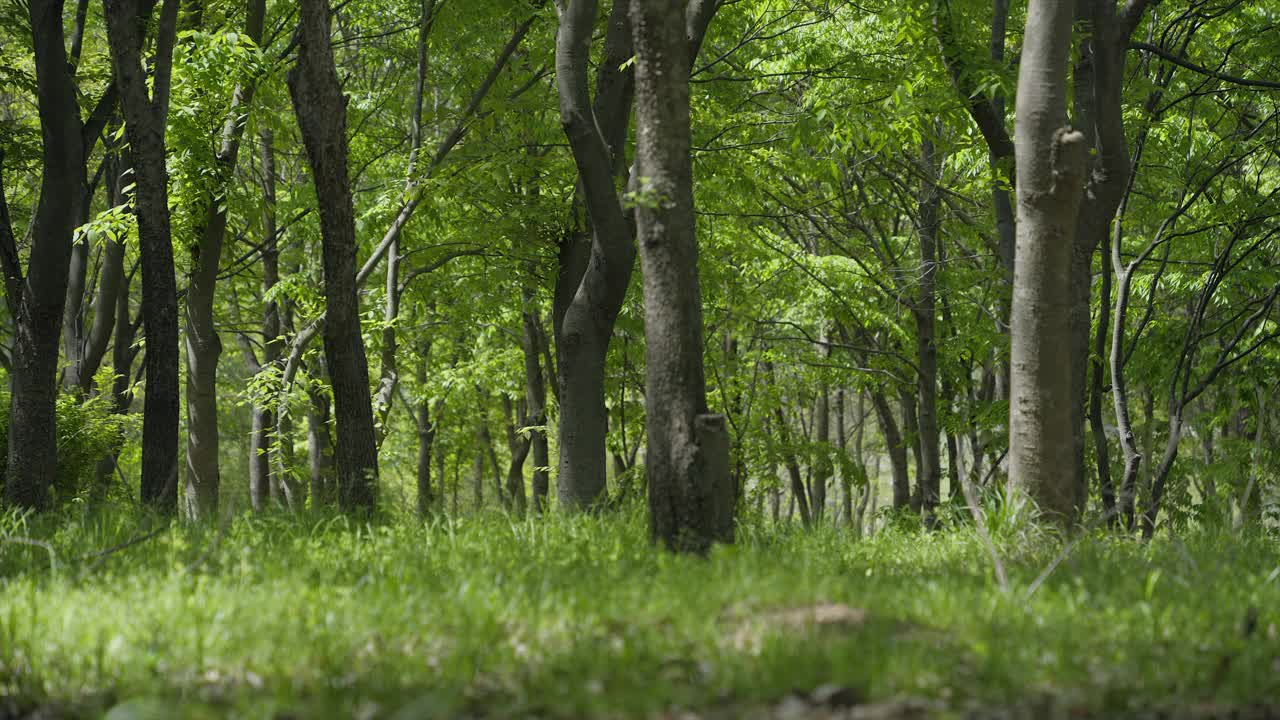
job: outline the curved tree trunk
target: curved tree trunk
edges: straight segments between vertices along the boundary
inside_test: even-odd
[[[378,463],[372,407],[370,400],[368,365],[361,330],[356,278],[356,243],[352,198],[347,168],[346,101],[338,79],[329,38],[330,12],[327,0],[302,0],[300,4],[299,55],[298,65],[289,74],[288,83],[314,178],[320,205],[326,310],[324,329],[325,356],[333,388],[337,435],[336,452],[338,502],[345,510],[367,512],[376,509]]]
[[[588,94],[588,60],[597,11],[596,0],[571,0],[561,14],[556,47],[556,72],[561,119],[579,175],[577,207],[584,207],[589,229],[567,233],[560,254],[560,270],[557,281],[554,336],[556,340],[560,414],[558,496],[563,509],[584,510],[603,500],[606,486],[605,451],[607,412],[605,404],[604,368],[613,327],[623,304],[635,261],[634,228],[621,203],[618,184],[625,184],[625,147],[633,90],[634,71],[625,63],[634,54],[624,0],[616,0],[610,15],[593,105]]]
[[[868,393],[877,417],[889,456],[891,468],[893,495],[893,508],[898,509],[908,507],[910,503],[910,481],[906,445],[887,399],[881,391],[876,390]]]

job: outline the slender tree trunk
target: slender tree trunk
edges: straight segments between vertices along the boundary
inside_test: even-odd
[[[808,494],[804,484],[798,459],[791,441],[789,426],[781,404],[774,408],[773,422],[777,425],[774,429],[781,447],[781,454],[783,462],[789,481],[789,485],[793,498],[792,502],[798,504],[803,526],[807,528],[812,526],[813,520],[808,500]],[[766,371],[772,378],[773,372],[771,364],[766,364]]]
[[[307,424],[308,430],[308,462],[310,491],[314,506],[331,504],[336,498],[337,494],[333,443],[330,429],[331,417],[331,405],[328,393],[323,387],[317,387],[314,381],[307,386],[308,404]],[[267,499],[263,496],[257,499],[256,509]]]
[[[644,282],[646,333],[647,471],[651,537],[674,550],[702,552],[713,542],[734,541],[733,490],[729,473],[729,438],[725,417],[708,410],[703,362],[702,305],[698,272],[698,247],[694,207],[689,75],[696,49],[690,39],[702,35],[689,29],[699,17],[696,1],[691,8],[684,0],[631,0],[631,17],[636,55],[636,111],[637,133],[636,171],[639,197],[654,199],[639,202],[636,215]]]
[[[503,402],[507,417],[507,441],[510,458],[506,480],[506,491],[512,510],[519,516],[523,517],[527,510],[527,499],[523,470],[531,448],[531,435],[520,433],[518,425],[527,426],[529,419],[523,402],[513,404],[510,398],[504,395]]]
[[[903,440],[909,447],[914,464],[916,477],[914,489],[911,493],[909,503],[911,508],[919,513],[922,509],[924,496],[922,482],[923,454],[918,409],[918,401],[914,394],[902,389],[899,394],[899,403],[901,407],[902,416]]]
[[[436,495],[432,483],[432,474],[431,463],[437,432],[436,423],[440,414],[441,404],[437,399],[434,414],[431,400],[425,392],[428,376],[428,366],[432,345],[431,341],[427,341],[421,351],[415,376],[416,384],[422,396],[417,402],[414,414],[415,425],[418,442],[416,471],[417,497],[416,509],[419,517],[427,517],[435,511]],[[444,474],[440,473],[440,483],[444,482]]]
[[[876,412],[889,456],[892,476],[893,498],[893,507],[897,509],[908,507],[910,503],[910,485],[906,445],[887,399],[881,391],[876,390],[869,393],[872,404]]]
[[[177,508],[179,394],[177,295],[168,201],[165,134],[168,110],[172,51],[176,33],[179,0],[165,0],[161,12],[150,94],[141,56],[143,33],[155,0],[105,0],[108,36],[125,124],[125,131],[134,163],[134,212],[137,217],[142,273],[142,310],[144,323],[146,391],[144,403],[141,498],[145,504],[169,514]]]
[[[534,468],[532,476],[532,506],[535,513],[542,513],[546,508],[549,490],[549,450],[546,429],[547,420],[546,411],[547,398],[541,363],[541,347],[542,335],[531,289],[525,289],[525,309],[523,313],[523,345],[525,369],[525,394],[527,406],[527,421],[530,428],[530,438]]]
[[[921,510],[927,525],[933,526],[940,497],[941,469],[937,396],[938,374],[936,323],[939,215],[941,195],[937,187],[939,164],[933,142],[926,140],[922,147],[922,169],[924,173],[918,207],[918,227],[921,270],[920,295],[914,311],[917,328],[918,400],[918,422],[921,451],[918,471],[921,494]]]
[[[372,406],[370,401],[368,365],[362,336],[356,278],[356,244],[352,198],[347,166],[346,103],[336,72],[333,51],[329,41],[330,15],[328,0],[300,0],[299,61],[287,78],[315,182],[320,206],[326,312],[324,327],[325,355],[333,389],[337,434],[336,452],[338,501],[345,510],[367,512],[376,509],[378,464]]]
[[[1262,527],[1263,497],[1264,489],[1261,484],[1262,467],[1265,437],[1268,392],[1261,383],[1255,386],[1255,423],[1253,443],[1250,456],[1249,474],[1245,490],[1240,500],[1240,512],[1237,531],[1248,524],[1256,528]]]
[[[1077,510],[1073,448],[1071,367],[1061,361],[1062,350],[1071,344],[1071,288],[1069,275],[1062,270],[1070,265],[1078,211],[1083,192],[1085,164],[1085,135],[1066,126],[1066,72],[1071,42],[1073,3],[1062,0],[1032,0],[1029,6],[1018,82],[1015,142],[1017,158],[1018,223],[1012,328],[1009,473],[1011,486],[1028,495],[1044,513],[1061,523],[1073,523]]]
[[[416,474],[417,486],[417,512],[420,517],[428,517],[432,512],[436,502],[432,481],[431,463],[436,431],[431,415],[430,401],[424,398],[418,402],[415,415],[418,442]]]
[[[214,317],[215,291],[228,218],[226,199],[237,163],[249,108],[256,89],[255,78],[239,84],[234,88],[214,159],[216,180],[202,201],[205,205],[196,243],[192,247],[192,268],[186,292],[185,337],[187,369],[187,440],[185,494],[185,510],[194,520],[216,517],[220,483],[217,387],[217,370],[222,348]],[[257,45],[262,41],[266,1],[250,0],[247,7],[245,35]],[[268,435],[275,422],[269,409],[254,407],[254,437],[260,442]],[[265,447],[258,447],[260,457],[251,460],[251,483],[254,465],[263,471],[262,481],[269,482],[270,459]]]
[[[831,445],[829,388],[823,385],[819,387],[814,409],[814,439],[818,446],[811,465],[813,475],[810,494],[810,505],[815,523],[821,523],[825,515],[827,491],[833,472],[833,465],[830,458]]]
[[[262,319],[263,357],[258,372],[278,366],[283,356],[284,344],[279,303],[272,294],[279,281],[279,241],[275,207],[276,203],[274,137],[269,128],[260,132],[263,205],[263,245],[262,249],[264,306]],[[287,478],[288,467],[278,462],[282,437],[276,437],[280,432],[280,424],[285,421],[284,412],[279,417],[268,402],[255,402],[252,410],[253,426],[250,447],[250,493],[252,498],[263,498],[269,492],[265,489],[277,484],[286,487],[291,485]],[[273,467],[279,467],[281,472],[273,472]]]
[[[1092,368],[1089,404],[1089,419],[1095,450],[1095,461],[1097,465],[1098,484],[1104,512],[1110,519],[1108,524],[1116,525],[1115,491],[1110,466],[1110,450],[1103,419],[1103,397],[1105,393],[1105,363],[1108,330],[1107,313],[1111,306],[1112,275],[1110,257],[1103,260],[1102,282],[1098,316],[1093,352],[1090,363]]]
[[[840,503],[840,516],[839,520],[848,525],[853,523],[852,508],[853,480],[846,471],[849,461],[847,442],[845,390],[842,388],[836,391],[836,444],[840,459],[840,478],[841,494],[839,499]]]

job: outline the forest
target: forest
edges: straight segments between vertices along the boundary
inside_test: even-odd
[[[1280,718],[1280,0],[0,0],[0,469],[0,719],[412,718]]]

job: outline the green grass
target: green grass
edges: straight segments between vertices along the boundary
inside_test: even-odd
[[[642,515],[518,520],[491,515],[425,526],[409,523],[357,527],[335,518],[242,517],[223,530],[175,526],[146,541],[96,559],[83,556],[146,532],[135,517],[99,523],[0,520],[0,608],[0,711],[59,704],[87,716],[133,698],[134,717],[430,717],[477,710],[493,717],[645,717],[669,708],[752,707],[830,682],[854,688],[865,698],[922,697],[949,708],[1008,707],[1048,695],[1061,705],[1111,716],[1144,708],[1206,702],[1236,707],[1280,697],[1280,541],[1209,534],[1144,544],[1101,537],[1085,539],[1032,596],[1026,590],[1062,548],[1054,539],[1011,521],[993,530],[1011,579],[1008,593],[996,584],[985,547],[968,527],[925,535],[889,530],[859,542],[831,528],[811,533],[744,523],[739,544],[701,560],[656,552],[646,541]],[[777,621],[779,610],[836,602],[868,611],[865,624],[797,627]],[[49,543],[47,547],[11,542],[17,536]]]

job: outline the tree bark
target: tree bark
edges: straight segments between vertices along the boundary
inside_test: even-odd
[[[638,204],[636,218],[644,282],[646,330],[647,471],[651,537],[673,550],[703,552],[714,542],[733,542],[733,491],[729,474],[729,440],[725,417],[708,411],[703,363],[703,333],[691,148],[689,75],[693,56],[687,27],[689,6],[684,0],[631,0],[630,11],[636,58],[636,91]]]
[[[1084,452],[1088,391],[1086,381],[1090,359],[1092,258],[1107,236],[1125,194],[1131,169],[1123,113],[1124,68],[1130,37],[1142,17],[1149,0],[1128,0],[1119,8],[1114,0],[1077,0],[1077,14],[1083,25],[1082,42],[1074,71],[1077,124],[1086,135],[1084,139],[1089,153],[1087,184],[1077,212],[1069,264],[1070,336],[1067,355],[1071,372],[1071,414],[1072,468],[1077,506],[1082,507],[1087,500],[1087,483],[1084,473]]]
[[[547,420],[546,411],[547,397],[541,362],[542,350],[541,345],[543,333],[540,327],[531,289],[525,289],[522,342],[523,346],[525,370],[525,394],[527,406],[527,421],[530,428],[530,439],[534,466],[532,476],[532,506],[535,513],[541,513],[546,509],[549,487],[549,450],[546,429]]]
[[[567,232],[561,250],[554,316],[560,412],[558,492],[561,507],[571,511],[591,508],[602,500],[606,489],[605,450],[607,411],[605,403],[604,368],[613,327],[624,300],[635,261],[634,229],[622,206],[619,185],[625,185],[625,148],[635,73],[626,63],[633,53],[625,0],[615,0],[609,19],[594,104],[590,102],[587,77],[591,38],[597,14],[596,0],[570,0],[561,7],[556,52],[557,84],[561,119],[579,176],[577,207],[584,207],[590,229]]]
[[[22,274],[7,207],[0,199],[0,240],[3,246],[6,297],[14,322],[15,335],[9,374],[11,392],[5,496],[10,505],[22,508],[46,509],[57,470],[56,416],[58,348],[65,305],[74,226],[82,196],[83,159],[80,118],[74,82],[65,56],[62,0],[31,0],[28,7],[35,53],[36,88],[43,147],[43,174],[26,276]]]
[[[510,398],[504,395],[503,402],[507,418],[506,437],[510,458],[506,479],[506,492],[511,510],[518,516],[523,517],[527,510],[528,499],[526,494],[523,470],[532,445],[530,435],[519,432],[519,427],[529,425],[529,419],[523,402],[513,403]]]
[[[368,365],[361,330],[356,278],[356,244],[352,198],[347,166],[346,103],[336,72],[333,51],[329,41],[330,15],[328,0],[300,0],[299,63],[289,72],[288,82],[315,183],[320,207],[326,311],[324,330],[325,356],[332,384],[337,434],[336,453],[338,502],[345,511],[372,512],[377,506],[378,461],[372,407],[370,400]]]
[[[906,445],[887,399],[881,390],[869,391],[869,396],[878,419],[889,456],[892,476],[893,500],[893,508],[898,509],[908,507],[910,503],[910,484]]]
[[[216,178],[202,199],[203,216],[192,251],[192,268],[187,287],[185,321],[187,435],[185,493],[185,510],[193,520],[216,517],[220,484],[217,391],[217,369],[222,348],[214,317],[215,290],[228,220],[226,199],[238,159],[249,108],[256,89],[256,77],[236,85],[220,134],[219,145],[213,159]],[[266,0],[248,0],[245,33],[256,45],[262,42]],[[261,440],[274,424],[270,410],[254,407],[254,438]],[[251,482],[254,464],[264,470],[263,481],[269,482],[269,460],[263,447],[262,458],[251,460]]]
[[[143,32],[156,0],[104,0],[109,42],[134,168],[134,212],[137,218],[142,274],[142,308],[145,345],[146,393],[144,403],[141,498],[144,503],[167,514],[177,509],[179,396],[177,295],[168,201],[165,131],[167,123],[172,52],[176,31],[179,0],[165,0],[162,7],[153,68],[153,88],[150,93],[141,58]]]
[[[921,509],[926,525],[933,526],[940,495],[941,469],[938,415],[938,364],[936,334],[939,213],[942,198],[937,186],[939,162],[932,142],[927,140],[922,145],[921,165],[924,173],[918,207],[918,227],[920,260],[921,264],[919,298],[914,310],[917,329],[918,397],[917,409],[921,451],[918,473],[921,492]]]
[[[307,385],[308,405],[307,423],[308,433],[307,439],[310,492],[314,505],[319,506],[331,504],[336,500],[337,493],[335,471],[334,448],[330,429],[331,419],[331,404],[328,392],[314,381]],[[258,498],[256,508],[266,502],[266,495]]]
[[[1072,375],[1070,366],[1061,362],[1061,354],[1071,345],[1071,285],[1063,268],[1069,267],[1085,175],[1085,135],[1066,126],[1066,69],[1070,50],[1073,13],[1072,3],[1061,0],[1031,0],[1018,82],[1015,141],[1017,164],[1018,225],[1012,325],[1009,485],[1028,495],[1048,517],[1065,524],[1073,523],[1078,507],[1073,468]]]

